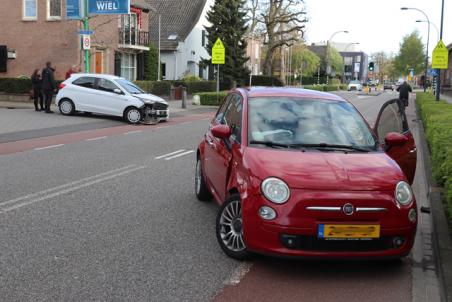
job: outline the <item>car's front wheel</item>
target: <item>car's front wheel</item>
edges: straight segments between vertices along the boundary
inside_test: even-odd
[[[195,174],[195,193],[198,200],[203,201],[207,201],[211,199],[211,195],[206,184],[202,170],[202,165],[201,160],[199,157],[197,160]]]
[[[140,110],[134,107],[131,107],[127,109],[124,114],[124,117],[127,122],[131,124],[136,124],[140,122],[142,118],[142,114]]]
[[[63,115],[72,115],[75,111],[75,107],[73,102],[72,101],[72,100],[65,98],[60,101],[58,106],[60,111]]]
[[[234,194],[223,203],[219,210],[216,222],[216,235],[221,248],[230,257],[239,260],[244,260],[250,257],[250,253],[247,249],[243,234],[243,224],[240,195]]]

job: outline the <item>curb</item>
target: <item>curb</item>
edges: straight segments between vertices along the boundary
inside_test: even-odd
[[[425,134],[423,122],[420,118],[418,113],[419,109],[416,103],[417,111],[416,109],[417,116],[420,122],[421,130],[419,134],[423,142],[421,148],[424,158],[425,172],[429,188],[428,198],[430,202],[434,233],[432,231],[434,247],[437,257],[437,264],[441,288],[442,301],[452,301],[452,241],[449,232],[449,228],[446,217],[442,199],[441,188],[438,187],[432,175],[431,162],[431,156]]]

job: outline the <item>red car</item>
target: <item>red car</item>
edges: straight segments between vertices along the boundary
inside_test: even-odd
[[[415,198],[410,186],[413,180],[416,166],[416,149],[413,137],[408,127],[403,105],[397,100],[392,100],[384,104],[379,114],[376,126],[372,129],[352,104],[336,95],[300,89],[274,88],[254,88],[233,90],[224,100],[198,148],[195,181],[195,190],[198,200],[208,200],[212,198],[221,205],[216,222],[216,233],[220,246],[228,256],[238,259],[247,258],[252,252],[266,254],[284,256],[349,258],[403,257],[409,253],[413,245],[417,224],[417,214]]]

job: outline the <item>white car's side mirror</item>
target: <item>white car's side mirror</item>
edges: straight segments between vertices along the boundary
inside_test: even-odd
[[[117,94],[122,94],[122,91],[119,89],[117,88],[112,91]]]

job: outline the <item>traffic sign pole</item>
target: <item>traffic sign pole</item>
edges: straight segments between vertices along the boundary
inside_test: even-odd
[[[436,96],[436,101],[439,101],[440,97],[440,80],[441,74],[440,69],[437,69],[438,76],[437,77]],[[443,29],[444,11],[444,0],[442,0],[442,7],[441,16],[440,35],[440,41],[442,41],[443,35]]]
[[[216,87],[217,95],[219,95],[220,85],[220,66],[221,65],[217,64],[217,80]]]
[[[85,31],[89,31],[89,27],[88,10],[88,0],[84,0],[84,20],[83,18],[84,25],[84,29]],[[85,72],[88,73],[90,72],[90,56],[89,49],[86,49],[85,52]]]

